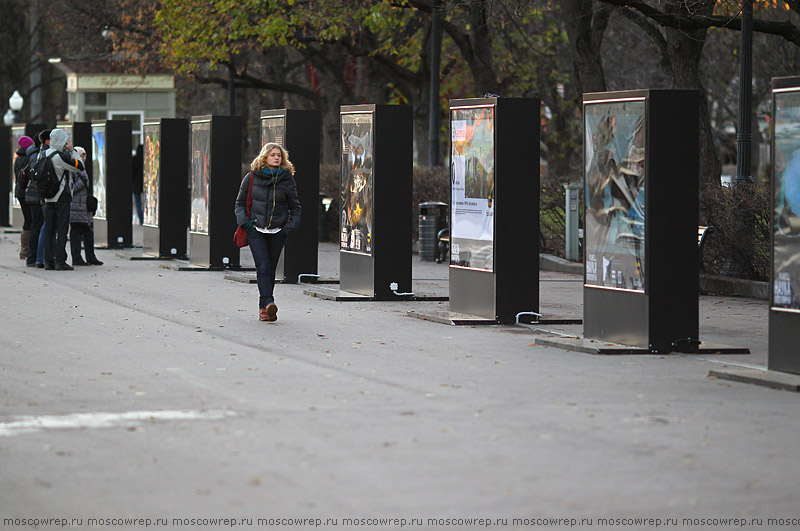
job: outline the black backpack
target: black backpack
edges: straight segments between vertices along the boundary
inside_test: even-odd
[[[32,168],[31,175],[31,180],[35,183],[37,192],[44,199],[51,199],[58,193],[61,183],[56,174],[55,169],[51,160],[53,156],[58,155],[57,151],[45,157],[40,156],[36,163]]]

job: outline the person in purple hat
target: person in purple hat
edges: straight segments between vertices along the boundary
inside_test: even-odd
[[[23,215],[23,225],[20,237],[20,246],[19,259],[26,259],[28,252],[28,246],[32,215],[30,207],[25,200],[25,192],[28,180],[23,170],[26,166],[28,162],[27,149],[35,143],[32,138],[28,136],[21,136],[18,141],[19,148],[16,152],[16,157],[14,161],[15,195],[20,204]]]

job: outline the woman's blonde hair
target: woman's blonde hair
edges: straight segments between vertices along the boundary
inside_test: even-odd
[[[293,164],[289,159],[288,153],[280,144],[273,142],[268,142],[262,147],[258,156],[251,162],[251,170],[259,170],[267,166],[267,156],[273,149],[278,148],[281,153],[281,162],[280,167],[288,171],[294,176],[295,168]]]

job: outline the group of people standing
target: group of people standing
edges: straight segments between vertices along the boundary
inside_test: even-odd
[[[23,135],[18,141],[17,157],[14,164],[15,185],[15,196],[19,201],[24,219],[21,237],[20,258],[26,260],[27,267],[37,267],[49,270],[74,270],[73,266],[88,265],[101,265],[94,252],[93,217],[87,206],[88,198],[91,194],[91,185],[85,168],[86,152],[84,148],[72,145],[72,141],[63,129],[43,130],[33,138]],[[55,174],[59,181],[59,191],[51,198],[42,198],[37,189],[36,182],[30,179],[31,170],[42,158],[50,158]],[[68,233],[71,246],[72,266],[67,263],[66,245]],[[81,243],[84,247],[86,259],[81,258]]]
[[[64,130],[44,130],[34,139],[28,136],[21,136],[14,166],[16,185],[15,193],[22,207],[24,222],[21,238],[20,258],[26,259],[26,266],[52,270],[73,270],[76,265],[102,265],[94,253],[93,218],[86,201],[91,194],[91,186],[85,169],[86,153],[82,147],[74,146]],[[273,295],[277,265],[287,237],[287,233],[299,227],[302,209],[299,201],[294,177],[295,169],[285,149],[277,143],[266,143],[251,164],[251,169],[242,180],[234,209],[238,225],[247,230],[247,239],[255,261],[259,293],[258,312],[260,321],[276,321],[278,309]],[[57,193],[51,198],[40,198],[35,182],[29,179],[28,168],[34,167],[41,157],[50,157],[60,185]],[[70,225],[72,265],[67,264],[66,240]],[[81,243],[84,247],[86,259],[81,258]]]

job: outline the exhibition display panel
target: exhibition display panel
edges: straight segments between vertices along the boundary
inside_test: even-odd
[[[189,174],[189,121],[185,119],[163,118],[157,120],[145,121],[143,127],[143,183],[142,202],[144,218],[143,223],[143,249],[145,255],[160,258],[174,258],[185,259],[187,255],[187,234],[190,216],[190,199],[188,182]]]
[[[95,243],[97,247],[120,248],[128,248],[133,246],[132,226],[132,174],[131,123],[126,120],[104,120],[91,123],[93,192],[98,201],[98,208],[94,218]]]
[[[768,369],[800,374],[800,354],[797,347],[800,343],[800,77],[773,78],[773,99],[772,174],[771,259]]]
[[[539,312],[539,268],[538,263],[539,207],[539,100],[526,98],[482,98],[450,100],[451,166],[450,279],[450,312],[472,315],[503,323],[514,322],[519,312]]]
[[[340,287],[342,291],[354,293],[380,300],[393,300],[401,293],[411,293],[411,265],[413,158],[412,107],[403,105],[353,105],[340,107],[341,150],[340,211]]]
[[[699,154],[698,147],[698,93],[690,90],[641,90],[633,91],[584,94],[584,178],[585,224],[584,271],[584,333],[586,338],[613,342],[658,352],[689,351],[698,349],[698,279],[699,269],[697,247]]]
[[[287,150],[296,170],[294,177],[302,210],[300,226],[288,236],[276,270],[276,279],[286,283],[297,283],[299,275],[316,275],[318,271],[319,211],[319,176],[320,154],[321,114],[316,110],[275,109],[277,110],[261,110],[261,146],[273,141]]]
[[[64,130],[72,141],[74,146],[79,146],[84,148],[87,157],[85,167],[91,183],[93,180],[93,168],[92,137],[92,126],[91,122],[59,122],[57,125],[58,128]]]
[[[237,227],[233,209],[243,175],[241,158],[242,146],[242,118],[237,116],[198,116],[191,119],[190,159],[191,163],[189,182],[190,187],[189,260],[192,265],[210,269],[239,268],[240,260],[239,248],[234,244],[233,235]]]

